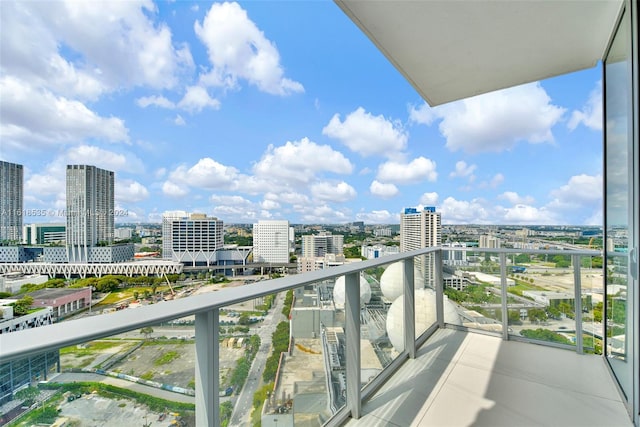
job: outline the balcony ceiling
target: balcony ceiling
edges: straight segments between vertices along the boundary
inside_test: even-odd
[[[622,0],[558,1],[529,0],[459,1],[434,0],[422,1],[390,1],[335,0],[337,4],[360,28],[395,66],[431,106],[592,67],[602,59],[622,5]]]

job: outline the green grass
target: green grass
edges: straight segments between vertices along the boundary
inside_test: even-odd
[[[180,357],[179,353],[175,351],[170,351],[165,353],[156,359],[154,361],[154,365],[157,366],[161,366],[167,364]]]
[[[86,347],[80,348],[76,346],[65,347],[60,350],[61,355],[73,354],[79,357],[85,356],[92,355],[97,352],[115,347],[122,346],[123,344],[122,342],[100,341],[93,341],[86,344]]]

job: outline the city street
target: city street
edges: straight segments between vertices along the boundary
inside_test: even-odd
[[[272,335],[276,328],[277,324],[286,319],[282,312],[285,293],[281,293],[275,298],[273,306],[257,331],[261,341],[261,346],[252,364],[247,381],[236,400],[234,409],[229,426],[234,427],[238,427],[250,425],[250,416],[252,408],[253,396],[258,388],[262,383],[262,371],[265,365],[266,360],[270,354],[271,349]]]

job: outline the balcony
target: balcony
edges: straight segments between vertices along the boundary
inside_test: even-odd
[[[218,426],[223,415],[228,425],[250,425],[261,418],[263,426],[308,425],[632,425],[615,382],[602,355],[602,337],[608,333],[617,346],[615,318],[602,324],[602,268],[593,265],[602,254],[597,251],[453,248],[429,248],[307,273],[192,295],[183,298],[22,331],[0,335],[1,362],[18,365],[28,357],[61,349],[62,371],[74,366],[79,373],[61,373],[49,382],[102,381],[130,398],[120,403],[91,388],[55,395],[51,404],[61,409],[59,415],[108,425],[138,425],[159,419],[200,426]],[[177,403],[177,409],[164,409],[168,403],[128,404],[144,393]],[[289,325],[281,312],[286,290],[295,290]],[[248,418],[255,392],[262,389],[265,398],[254,418]],[[247,334],[233,326],[242,311],[251,312]],[[273,334],[277,330],[294,335],[281,354],[271,352],[284,344]],[[265,298],[277,293],[273,306],[263,318],[254,313],[264,309]],[[524,257],[538,259],[523,269],[513,269]],[[264,374],[276,366],[272,376]],[[242,363],[246,372],[237,373]],[[99,414],[98,407],[110,408]]]

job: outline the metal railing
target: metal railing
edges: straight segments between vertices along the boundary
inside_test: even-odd
[[[293,289],[346,275],[345,290],[345,322],[347,389],[346,404],[326,424],[339,425],[349,417],[357,418],[361,416],[362,402],[374,393],[381,384],[392,375],[406,359],[415,357],[417,347],[438,328],[449,326],[469,330],[474,329],[446,324],[444,320],[443,252],[476,252],[498,254],[500,266],[502,325],[502,339],[530,340],[509,334],[507,279],[507,255],[515,254],[571,255],[574,275],[576,341],[575,351],[583,353],[581,293],[581,257],[603,256],[601,252],[592,250],[543,250],[471,248],[437,248],[417,250],[335,267],[328,269],[265,281],[141,307],[134,310],[126,310],[0,335],[0,363],[6,362],[154,325],[195,314],[195,339],[196,357],[195,364],[196,426],[218,426],[219,388],[219,310],[224,307],[272,294]],[[401,261],[404,266],[402,275],[404,296],[403,328],[404,350],[372,381],[361,389],[360,368],[360,273],[369,269],[390,264]],[[414,258],[426,254],[434,254],[435,265],[436,323],[417,338],[415,321]],[[545,342],[540,343],[568,348],[573,347]]]

